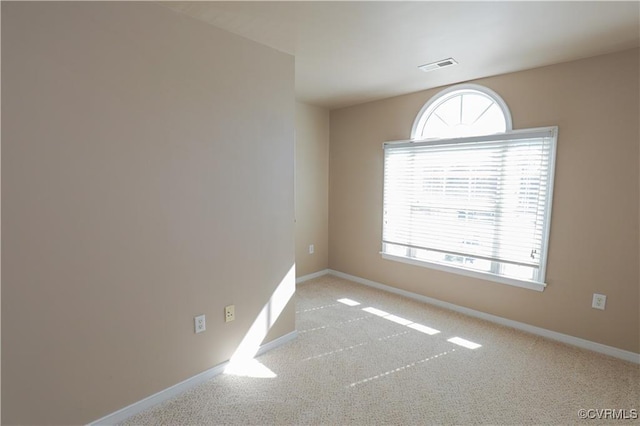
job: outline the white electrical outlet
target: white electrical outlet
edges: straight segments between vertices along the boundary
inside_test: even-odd
[[[224,308],[225,318],[225,322],[229,322],[234,320],[235,318],[235,306],[233,305],[229,305]]]
[[[309,254],[313,254],[314,252],[314,245],[312,244],[310,245],[309,246]]]
[[[206,325],[205,314],[194,317],[194,321],[195,333],[200,333],[205,331],[206,329]]]
[[[592,308],[603,310],[605,310],[606,300],[606,295],[594,293],[593,296],[592,304]]]

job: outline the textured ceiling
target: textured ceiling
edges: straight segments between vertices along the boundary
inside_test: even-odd
[[[336,108],[439,86],[578,59],[640,46],[640,2],[403,2],[328,2],[320,1],[298,2],[237,2],[164,2],[160,4],[197,19],[295,56],[296,68],[296,92],[298,100],[330,108]],[[456,59],[460,65],[428,73],[417,70],[417,66],[449,57]]]

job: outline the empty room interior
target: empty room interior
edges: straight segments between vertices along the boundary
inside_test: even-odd
[[[345,2],[39,2],[1,1],[2,160],[1,423],[9,425],[146,424],[637,424],[640,410],[640,2]]]

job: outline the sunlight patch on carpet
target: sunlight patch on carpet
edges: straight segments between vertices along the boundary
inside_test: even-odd
[[[339,302],[349,306],[355,306],[360,305],[360,303],[351,299],[347,298],[337,299],[338,303]]]
[[[364,311],[399,324],[410,328],[425,334],[430,335],[434,335],[440,333],[440,331],[424,325],[423,324],[415,323],[410,320],[389,313],[373,307],[362,308],[363,312]],[[472,342],[466,341],[473,345],[478,345]],[[458,341],[453,341],[452,343],[461,344],[456,342]],[[479,345],[471,349],[482,346]]]
[[[482,346],[480,344],[458,337],[454,337],[447,340],[449,342],[470,349],[476,349]]]
[[[406,326],[420,332],[430,335],[432,335],[440,333],[440,331],[417,323],[413,323]]]
[[[406,319],[395,315],[388,315],[383,318],[401,325],[408,325],[412,323],[412,321]]]
[[[274,378],[278,376],[271,370],[255,359],[250,359],[246,360],[241,360],[230,362],[224,371],[224,374],[232,375],[241,377],[264,378]]]
[[[383,317],[391,314],[388,314],[390,313],[371,307],[361,309],[364,311],[373,314],[377,316]]]

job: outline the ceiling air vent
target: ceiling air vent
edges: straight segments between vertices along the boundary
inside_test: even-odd
[[[448,58],[442,60],[427,64],[419,66],[418,68],[423,71],[425,72],[429,72],[434,70],[443,68],[451,66],[458,64],[457,61],[452,58]]]

